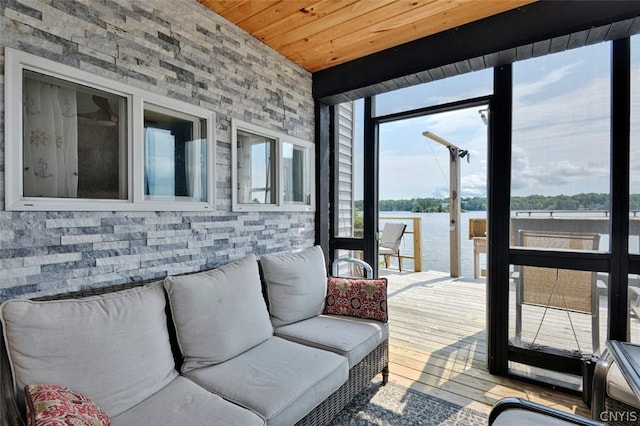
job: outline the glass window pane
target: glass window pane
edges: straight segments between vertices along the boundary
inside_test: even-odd
[[[607,336],[607,311],[606,274],[596,272],[516,265],[512,265],[512,282],[510,289],[509,337],[512,345],[534,350],[557,349],[567,351],[567,355],[596,353],[602,348]]]
[[[608,251],[610,162],[610,44],[600,44],[515,63],[513,67],[513,123],[511,197],[512,221],[511,246],[522,246],[525,241],[521,237],[522,231],[542,231],[550,233],[600,234],[599,243],[595,250]],[[535,247],[574,250],[593,250],[590,244],[565,246],[566,238],[551,238],[543,246],[539,237]]]
[[[24,139],[23,150],[23,196],[30,197],[105,199],[127,199],[127,101],[125,97],[79,85],[60,79],[25,70],[23,76],[24,107],[23,112]]]
[[[350,237],[363,238],[363,218],[361,213],[364,188],[363,141],[363,116],[364,100],[357,101],[344,103],[337,106],[339,132],[336,153],[337,209],[338,223],[336,227],[336,237]]]
[[[273,189],[275,184],[275,156],[276,140],[267,137],[242,130],[237,130],[237,173],[238,185],[237,190],[238,204],[276,204],[276,193]]]
[[[158,200],[207,201],[207,165],[206,120],[202,118],[193,116],[158,106],[147,104],[144,111],[145,131],[144,151],[145,155],[145,200]]]
[[[309,148],[302,147],[294,144],[285,142],[283,145],[283,177],[284,189],[283,200],[285,204],[298,204],[311,205],[311,152]]]
[[[633,36],[631,39],[631,99],[630,136],[630,171],[629,175],[630,181],[630,219],[629,252],[637,254],[640,253],[640,139],[640,36]]]
[[[628,291],[629,311],[629,323],[630,337],[629,341],[633,343],[640,344],[640,275],[634,274],[630,274],[628,278],[629,286]]]
[[[420,108],[444,104],[462,100],[491,95],[493,91],[493,72],[491,68],[447,78],[433,81],[389,92],[375,96],[375,116],[379,116],[408,111]]]

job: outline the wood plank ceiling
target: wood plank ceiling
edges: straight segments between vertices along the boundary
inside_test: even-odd
[[[225,0],[197,0],[204,5],[279,52],[308,71],[313,73],[412,41],[529,4],[536,0]]]

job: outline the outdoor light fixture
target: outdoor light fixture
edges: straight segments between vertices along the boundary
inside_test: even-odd
[[[478,111],[482,120],[485,125],[488,125],[488,112],[489,112],[488,108],[486,108]]]

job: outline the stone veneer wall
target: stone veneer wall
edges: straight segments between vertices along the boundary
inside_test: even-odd
[[[199,105],[216,113],[216,212],[19,212],[4,211],[4,156],[0,155],[0,301],[10,298],[48,294],[209,269],[246,255],[301,249],[314,243],[314,215],[310,213],[231,213],[230,119],[234,117],[307,140],[314,140],[314,117],[310,74],[193,0],[0,0],[0,153],[5,152],[4,111],[17,106],[6,104],[4,98],[4,47],[12,47],[163,95]]]

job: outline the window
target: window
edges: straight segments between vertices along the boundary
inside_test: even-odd
[[[232,183],[233,189],[232,202],[234,211],[261,210],[293,210],[312,211],[314,206],[313,181],[313,144],[287,135],[274,132],[236,120],[232,120]]]
[[[152,104],[146,104],[144,113],[145,143],[145,200],[174,200],[205,202],[207,198],[207,160],[206,156],[207,148],[206,139],[202,138],[206,135],[206,120],[192,115],[182,113]]]
[[[149,93],[76,69],[7,48],[6,55],[7,106],[6,117],[6,210],[207,210],[213,208],[213,115],[207,110]]]

